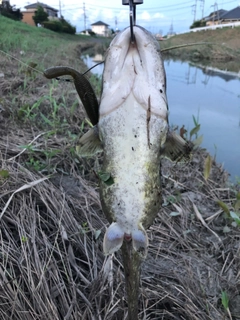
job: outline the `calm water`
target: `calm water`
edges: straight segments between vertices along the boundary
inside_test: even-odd
[[[177,125],[180,127],[184,124],[186,129],[190,131],[194,126],[192,115],[196,117],[201,125],[201,129],[199,135],[203,134],[203,142],[201,146],[205,148],[210,152],[212,156],[216,155],[217,162],[224,164],[224,168],[230,173],[233,181],[236,176],[240,176],[240,79],[234,76],[218,73],[211,72],[211,74],[207,74],[200,68],[188,64],[190,63],[170,60],[165,62],[165,66],[167,78],[167,91],[170,113],[169,119],[171,124]],[[91,58],[87,57],[84,62],[90,67],[95,64]],[[97,70],[91,70],[101,75],[103,69],[103,65],[99,65]]]
[[[198,118],[201,125],[201,133],[204,138],[201,146],[207,149],[214,157],[215,153],[217,161],[224,164],[224,168],[231,174],[232,181],[236,176],[240,176],[240,79],[223,74],[213,74],[211,75],[204,73],[202,69],[192,66],[185,62],[173,61],[165,61],[165,66],[167,77],[167,90],[170,113],[170,123],[181,126],[184,124],[186,128],[191,130],[194,126],[192,115]]]

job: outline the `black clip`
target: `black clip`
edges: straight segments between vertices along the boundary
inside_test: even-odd
[[[122,0],[122,4],[125,5],[129,5],[130,13],[130,24],[131,42],[134,43],[135,41],[135,39],[133,31],[133,26],[137,25],[136,24],[136,5],[144,3],[143,2],[143,0]]]
[[[135,39],[133,31],[133,27],[136,23],[136,5],[133,4],[133,0],[129,0],[130,16],[130,28],[131,38],[131,42],[134,43],[135,41]]]

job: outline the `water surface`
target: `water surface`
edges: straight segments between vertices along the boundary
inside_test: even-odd
[[[211,72],[207,73],[202,69],[188,64],[190,63],[170,60],[165,62],[165,66],[167,78],[167,91],[170,113],[170,123],[181,126],[184,124],[187,129],[191,130],[194,126],[192,115],[196,117],[201,125],[201,133],[204,137],[202,147],[206,148],[212,156],[216,155],[217,161],[224,164],[224,168],[231,174],[232,181],[236,176],[240,176],[240,79],[229,74]]]

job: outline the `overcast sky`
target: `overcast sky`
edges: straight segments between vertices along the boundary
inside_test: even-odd
[[[165,1],[161,0],[143,0],[143,4],[137,6],[137,24],[143,26],[153,33],[162,33],[163,35],[169,32],[171,24],[174,32],[182,32],[188,30],[193,21],[195,8],[196,6],[196,19],[199,19],[210,14],[216,8],[221,9],[230,10],[240,5],[240,0],[227,0],[223,1],[209,0],[185,0],[181,1],[177,0],[169,0]],[[86,27],[91,29],[91,24],[100,20],[108,24],[110,28],[115,29],[117,28],[121,30],[129,25],[129,6],[122,6],[122,0],[85,0],[81,1],[77,0],[42,0],[42,2],[59,10],[61,5],[61,13],[72,25],[76,26],[78,32],[84,29],[84,12],[83,8],[85,5],[86,23]],[[24,6],[37,2],[35,0],[31,1],[19,0],[10,0],[11,5],[15,5],[24,10]]]

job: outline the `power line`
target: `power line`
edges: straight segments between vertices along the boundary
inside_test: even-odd
[[[183,6],[181,5],[193,3],[192,2],[192,0],[191,1],[183,2],[178,4],[165,6],[152,7],[150,8],[138,7],[138,12],[143,11],[149,11],[154,10],[152,11],[161,10],[168,11],[163,9],[167,9],[176,8],[177,11],[180,8],[178,7],[186,8],[186,6],[181,7]],[[119,7],[111,7],[98,5],[92,4],[87,4],[87,7],[93,9],[99,8],[100,9],[110,9],[113,11],[118,11],[120,10],[124,11],[128,11],[128,8],[123,7],[125,6]],[[77,8],[75,4],[69,4],[66,7],[66,8],[71,7],[75,7],[71,10],[76,10],[76,8]]]
[[[185,6],[181,7],[175,9],[177,10],[169,9],[161,10],[159,9],[158,11],[159,13],[164,12],[174,12],[185,9],[189,8],[190,10],[191,6]],[[122,9],[113,9],[112,11],[114,15],[119,14],[119,12],[123,12],[124,11],[128,13],[128,10],[124,9],[120,8]],[[67,6],[66,5],[66,10],[71,11],[75,11],[79,9],[83,9],[81,7],[77,7],[71,8]],[[88,10],[93,11],[91,10],[98,9],[95,7],[89,7],[88,5]],[[138,10],[137,13],[140,14],[144,12],[146,12],[146,10]],[[150,9],[152,10],[148,10],[148,12],[152,12],[156,13],[157,11],[158,10],[154,10]],[[102,7],[100,8],[106,9],[108,9],[104,7]]]

